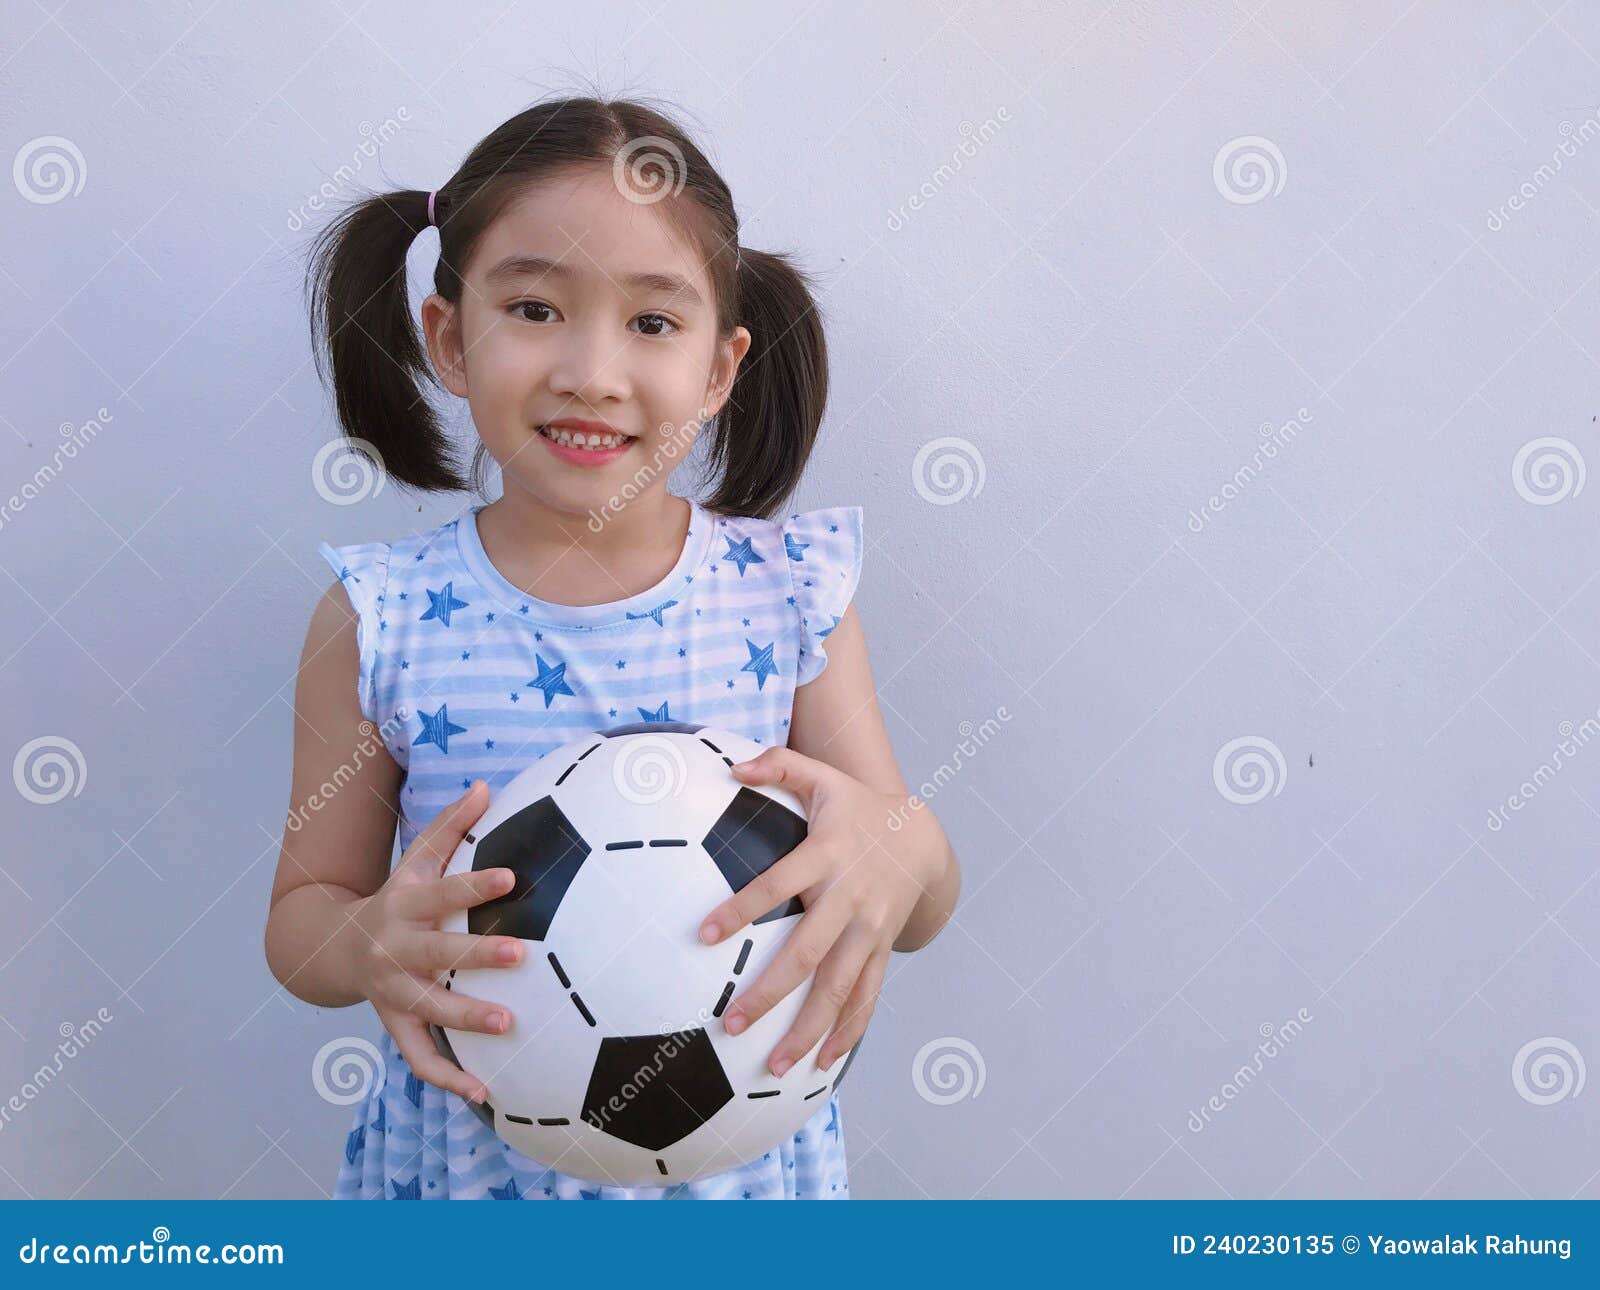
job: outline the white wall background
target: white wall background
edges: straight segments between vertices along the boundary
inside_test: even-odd
[[[0,495],[46,476],[0,524],[0,631],[7,760],[44,737],[82,750],[61,801],[26,766],[7,789],[0,908],[0,1104],[0,1196],[323,1196],[335,1176],[349,1113],[313,1091],[311,1057],[331,1037],[377,1033],[371,1009],[311,1009],[275,985],[259,947],[289,779],[292,677],[310,608],[329,580],[315,547],[431,527],[469,499],[329,506],[312,487],[311,461],[335,426],[308,359],[293,214],[346,164],[370,187],[434,187],[493,125],[549,91],[646,92],[678,103],[735,190],[750,245],[796,250],[823,275],[835,387],[802,505],[863,504],[871,541],[859,600],[897,750],[913,782],[963,762],[934,799],[967,874],[955,925],[895,969],[844,1093],[854,1186],[861,1197],[1596,1196],[1600,1098],[1573,1094],[1600,1051],[1600,726],[1600,486],[1540,466],[1599,467],[1600,13],[1576,3],[1207,3],[655,5],[311,3],[129,6],[8,6],[0,23],[0,145],[21,167],[0,199]],[[1268,793],[1258,802],[1214,760],[1241,737],[1267,749]],[[914,467],[926,443],[961,437],[972,480]],[[104,1011],[113,1019],[47,1084],[64,1031]],[[1267,157],[1267,193],[1226,168],[1230,145]],[[1298,1032],[1253,1072],[1261,1036],[1301,1015]],[[104,427],[68,459],[61,441],[105,409]],[[1000,727],[974,757],[959,753],[963,725]],[[407,120],[370,160],[362,142],[404,108]],[[69,193],[59,192],[38,151],[69,155]],[[969,1045],[955,1066],[924,1054],[927,1044]],[[412,266],[428,275],[438,243],[422,236]]]

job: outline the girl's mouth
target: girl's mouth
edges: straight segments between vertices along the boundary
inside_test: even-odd
[[[596,467],[608,464],[624,455],[636,440],[630,436],[574,433],[564,429],[552,430],[546,427],[538,427],[538,435],[554,454],[564,461],[581,466]]]

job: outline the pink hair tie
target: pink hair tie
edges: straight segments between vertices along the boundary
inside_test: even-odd
[[[429,225],[435,225],[435,200],[438,190],[434,190],[430,192],[428,199],[428,221]]]

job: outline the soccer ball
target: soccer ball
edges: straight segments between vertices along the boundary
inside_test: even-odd
[[[801,843],[807,832],[802,803],[785,789],[740,784],[727,767],[760,754],[762,746],[731,732],[685,723],[649,722],[600,731],[550,753],[521,772],[497,794],[456,851],[445,874],[507,866],[518,876],[512,891],[446,919],[442,930],[516,936],[528,943],[522,962],[513,967],[449,970],[443,986],[510,1009],[513,1026],[502,1036],[431,1026],[437,1049],[488,1087],[487,1103],[467,1103],[505,1142],[532,1159],[587,1181],[622,1186],[666,1186],[738,1167],[791,1138],[843,1079],[859,1043],[826,1073],[815,1065],[821,1040],[780,1078],[771,1075],[766,1058],[793,1023],[810,989],[807,979],[737,1037],[718,1022],[736,989],[751,982],[775,956],[805,910],[794,897],[712,947],[700,942],[697,928],[711,910]]]

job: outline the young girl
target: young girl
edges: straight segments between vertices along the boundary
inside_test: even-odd
[[[265,946],[274,975],[301,999],[329,1007],[370,1001],[385,1026],[380,1077],[357,1110],[335,1186],[336,1198],[846,1198],[848,1186],[837,1094],[786,1143],[734,1171],[667,1188],[596,1186],[517,1153],[461,1100],[486,1101],[489,1090],[434,1049],[428,1024],[516,1035],[520,1018],[440,985],[449,968],[515,964],[528,949],[517,939],[441,932],[442,917],[510,890],[509,869],[440,877],[451,855],[495,792],[535,759],[589,732],[639,722],[716,724],[769,747],[733,771],[744,784],[784,784],[808,807],[808,840],[708,915],[701,940],[717,944],[792,896],[806,909],[784,948],[720,1019],[737,1034],[816,972],[798,1019],[768,1058],[775,1075],[816,1048],[825,1066],[852,1050],[872,1013],[890,952],[919,949],[952,914],[960,870],[934,814],[906,792],[876,703],[862,628],[851,605],[863,553],[861,508],[838,507],[773,519],[798,483],[825,407],[827,353],[815,306],[801,275],[780,256],[740,247],[734,204],[724,181],[671,120],[633,102],[581,98],[536,105],[490,133],[440,189],[373,196],[344,213],[318,238],[311,264],[314,336],[326,340],[340,424],[397,482],[425,492],[466,488],[418,378],[434,378],[467,403],[479,437],[473,480],[489,454],[502,470],[503,496],[420,534],[321,550],[338,576],[313,614],[298,675],[291,814],[271,899]],[[432,224],[442,244],[419,340],[408,306],[404,260],[415,235]],[[715,486],[704,503],[669,493],[666,476],[704,429]],[[397,820],[401,859],[389,872]]]

